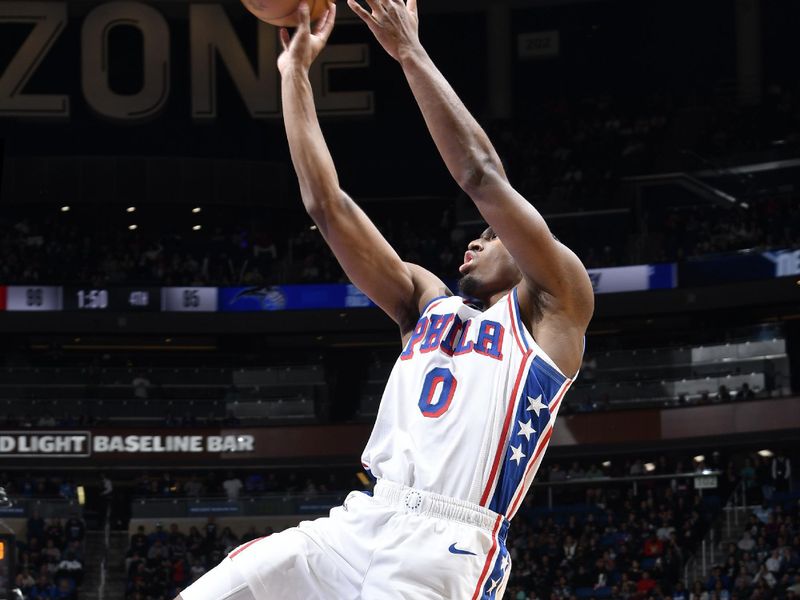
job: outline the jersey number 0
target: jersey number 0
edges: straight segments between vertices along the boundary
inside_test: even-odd
[[[457,380],[449,369],[443,368],[434,368],[426,376],[418,404],[423,416],[430,418],[437,418],[443,415],[448,409],[452,401],[456,391],[457,385]]]

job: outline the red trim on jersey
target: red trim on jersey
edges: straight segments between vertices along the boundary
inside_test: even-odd
[[[554,427],[555,418],[551,418],[547,431],[539,441],[533,457],[527,466],[519,487],[515,493],[515,496],[506,512],[507,518],[511,519],[515,513],[524,495],[522,492],[525,488],[525,483],[531,470],[538,460],[546,448],[549,441],[551,439]],[[550,412],[551,416],[555,414],[560,403],[564,396],[571,386],[573,380],[567,379],[560,392],[552,402],[548,408]]]
[[[492,533],[492,545],[488,554],[476,588],[471,599],[475,600],[481,596],[482,589],[485,584],[485,579],[488,575],[490,566],[493,564],[494,556],[498,546],[497,534],[503,519],[502,516],[498,516],[495,523]]]
[[[0,286],[0,310],[6,310],[7,298],[7,288],[4,286]]]
[[[248,542],[242,545],[233,551],[229,554],[228,558],[232,559],[246,549],[258,542],[267,538],[269,536],[264,536]]]
[[[508,403],[508,407],[499,443],[493,463],[487,485],[483,493],[479,504],[485,507],[490,497],[492,488],[494,487],[495,479],[498,475],[499,471],[499,466],[506,449],[508,431],[513,417],[518,396],[519,387],[526,369],[526,364],[533,353],[531,350],[524,356],[517,375],[514,387]]]
[[[426,308],[423,312],[421,316],[425,315],[426,314],[440,304],[445,300],[448,298],[444,298],[435,302],[434,302],[427,307]]]
[[[522,342],[521,337],[521,332],[517,331],[516,321],[517,321],[516,315],[514,310],[511,296],[513,292],[509,293],[507,297],[511,319],[512,330],[514,334],[514,337],[520,350],[524,354],[531,351],[530,350],[526,350],[525,346]]]

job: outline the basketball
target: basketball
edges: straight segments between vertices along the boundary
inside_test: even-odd
[[[241,0],[246,9],[253,14],[259,19],[270,24],[281,27],[294,27],[298,25],[298,19],[297,10],[300,0]],[[311,21],[316,20],[324,14],[327,8],[327,0],[307,0],[309,5],[311,16]]]

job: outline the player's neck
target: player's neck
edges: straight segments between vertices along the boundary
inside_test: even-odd
[[[488,299],[482,301],[484,309],[485,310],[493,306],[509,293],[513,288],[504,290],[491,295]]]

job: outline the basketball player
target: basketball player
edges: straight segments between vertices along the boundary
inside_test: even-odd
[[[301,24],[293,38],[281,31],[284,50],[279,59],[286,130],[304,205],[352,282],[362,290],[398,324],[404,347],[389,378],[373,431],[361,461],[377,480],[373,496],[355,491],[327,517],[242,546],[182,594],[184,600],[339,599],[500,599],[509,577],[511,560],[504,545],[510,520],[518,510],[544,455],[560,404],[581,363],[585,331],[593,312],[593,291],[587,273],[577,257],[553,237],[541,215],[509,183],[493,146],[419,43],[416,0],[367,0],[371,12],[350,0],[351,9],[364,20],[386,51],[401,64],[436,145],[453,177],[474,202],[491,227],[468,245],[461,271],[461,293],[480,300],[486,310],[478,311],[450,292],[437,276],[400,258],[357,204],[342,190],[317,119],[308,69],[325,45],[334,25],[335,5],[312,32],[308,6],[300,5]]]

